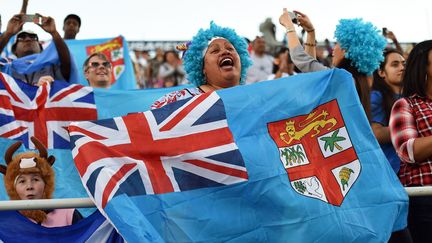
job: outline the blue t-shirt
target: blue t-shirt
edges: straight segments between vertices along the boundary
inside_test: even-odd
[[[389,118],[385,114],[383,107],[383,98],[381,92],[372,89],[371,94],[371,103],[372,123],[378,123],[388,128],[389,122]],[[400,159],[397,154],[391,142],[390,143],[380,144],[381,148],[388,160],[395,173],[398,173],[400,166]],[[400,98],[400,95],[395,95],[396,99]]]

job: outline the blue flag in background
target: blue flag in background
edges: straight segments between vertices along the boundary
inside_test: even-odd
[[[52,243],[56,242],[69,243],[93,242],[102,243],[119,243],[124,242],[123,238],[119,235],[113,227],[98,210],[88,217],[81,220],[77,223],[69,226],[48,228],[34,223],[16,211],[0,211],[0,242],[11,243],[33,242],[44,243]]]
[[[115,117],[125,115],[129,113],[139,112],[149,110],[151,105],[157,100],[164,95],[174,91],[183,89],[193,86],[191,85],[184,85],[182,86],[176,86],[168,88],[161,88],[137,90],[117,90],[96,88],[94,89],[95,97],[95,102],[97,107],[98,119],[102,119]]]
[[[16,36],[14,34],[10,39],[6,46],[5,46],[3,50],[0,54],[0,65],[4,63],[7,63],[9,58],[15,57],[15,56],[12,52],[12,46],[15,41]],[[4,33],[0,33],[0,35],[2,34]]]
[[[104,153],[84,154],[78,148],[74,153],[75,162],[81,173],[83,182],[100,210],[104,211],[125,239],[130,242],[309,242],[386,242],[392,232],[406,228],[408,197],[389,165],[372,132],[360,103],[350,74],[342,70],[334,69],[221,90],[210,96],[203,95],[170,104],[157,110],[96,122],[110,128],[102,132],[119,134],[111,137],[97,135],[98,130],[84,122],[73,123],[74,128],[71,134],[87,128],[94,132],[73,137],[72,141],[81,141],[75,147],[86,146],[88,151],[93,146]],[[209,157],[193,152],[194,157],[188,152],[183,155],[178,153],[191,146],[202,146],[209,137],[204,135],[194,141],[188,138],[202,131],[201,124],[214,121],[214,116],[225,117],[229,131],[220,132],[222,137],[233,136],[233,142],[230,146],[237,147],[247,171],[247,181],[229,184],[218,178],[218,186],[196,187],[191,190],[177,190],[197,182],[189,172],[210,163],[228,162],[224,156]],[[111,146],[130,153],[126,154],[115,151],[114,159],[121,161],[122,165],[108,161],[98,170],[101,161],[97,161]],[[167,136],[185,138],[186,145],[180,143],[174,147],[164,147],[156,145],[166,143]],[[159,179],[155,174],[172,183],[172,187],[159,190],[158,183]],[[211,97],[218,101],[206,109],[200,108],[200,101],[206,102]],[[153,151],[144,145],[138,146],[141,138],[157,146]],[[180,106],[190,106],[192,107],[177,113]],[[85,173],[87,166],[95,171],[90,175]],[[206,178],[207,170],[202,170],[200,176]],[[185,121],[172,116],[185,115]],[[124,142],[136,143],[126,148]],[[134,187],[127,181],[133,177]],[[148,164],[154,161],[164,166]],[[219,166],[206,165],[213,170]],[[223,125],[215,121],[216,126]],[[187,130],[190,134],[183,134]]]
[[[110,89],[114,89],[127,90],[136,89],[137,87],[134,71],[131,59],[129,55],[129,51],[127,43],[124,37],[120,36],[115,38],[92,39],[84,40],[67,40],[65,41],[78,67],[79,83],[83,85],[88,85],[88,83],[84,76],[82,67],[84,62],[89,55],[94,52],[101,52],[107,55],[113,66],[113,77],[115,80]]]

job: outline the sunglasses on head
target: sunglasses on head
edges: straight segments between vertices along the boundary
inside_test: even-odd
[[[17,38],[18,41],[23,41],[27,38],[28,38],[32,41],[36,41],[38,40],[38,36],[35,34],[29,34],[26,33],[19,35]]]
[[[95,68],[96,69],[101,65],[106,68],[109,69],[107,68],[111,68],[111,63],[107,61],[101,63],[97,62],[93,62],[89,63],[89,67]]]

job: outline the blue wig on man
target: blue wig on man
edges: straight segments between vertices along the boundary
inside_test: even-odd
[[[386,45],[385,38],[381,35],[376,27],[369,22],[364,22],[360,17],[355,19],[341,19],[336,27],[335,36],[342,49],[345,49],[345,58],[351,60],[356,69],[361,73],[368,75],[371,75],[379,66],[384,59],[383,55],[383,51]]]
[[[234,30],[230,28],[221,27],[217,25],[211,20],[209,29],[200,29],[188,46],[183,58],[184,67],[189,81],[195,85],[198,86],[205,84],[205,78],[203,73],[204,53],[203,53],[207,48],[210,40],[211,40],[215,37],[222,37],[229,41],[234,47],[239,54],[241,65],[241,75],[240,84],[243,84],[246,78],[246,72],[252,63],[247,50],[247,44],[244,38],[236,34]]]

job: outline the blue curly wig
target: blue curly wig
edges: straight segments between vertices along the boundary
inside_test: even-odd
[[[205,82],[205,78],[203,72],[203,52],[207,47],[210,40],[214,37],[222,37],[228,40],[234,47],[240,56],[241,68],[241,75],[240,84],[244,84],[246,77],[246,71],[252,64],[247,48],[247,44],[244,38],[236,34],[236,33],[233,29],[221,27],[217,25],[212,20],[210,23],[210,28],[205,30],[201,28],[193,38],[187,50],[184,54],[183,61],[184,67],[190,82],[197,86],[203,85]]]
[[[384,59],[383,55],[383,51],[386,45],[386,39],[380,34],[378,29],[369,22],[365,22],[360,18],[355,19],[343,19],[339,20],[339,24],[336,26],[335,37],[341,48],[346,51],[345,58],[350,59],[358,71],[367,75],[371,75],[379,66]]]

